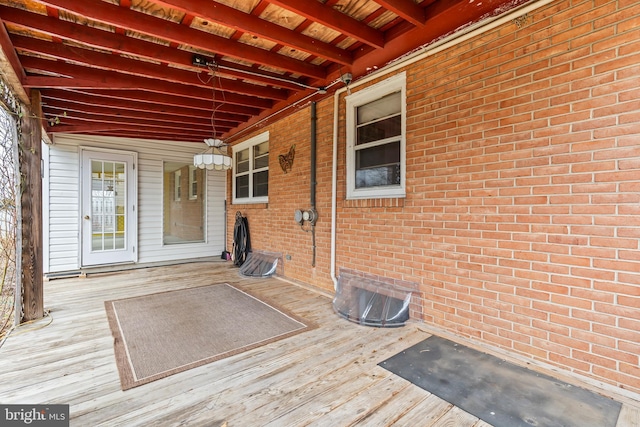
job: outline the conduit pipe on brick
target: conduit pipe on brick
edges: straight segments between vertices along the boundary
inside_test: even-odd
[[[310,201],[311,209],[314,214],[314,218],[311,222],[312,244],[312,267],[316,267],[316,235],[315,231],[317,215],[316,210],[316,191],[317,183],[316,179],[317,147],[317,125],[316,102],[312,101],[310,106],[311,116],[311,120],[310,127],[311,131],[310,154]]]
[[[436,54],[488,31],[555,1],[556,0],[536,0],[525,4],[504,15],[495,16],[476,23],[456,33],[450,35],[432,44],[423,46],[412,53],[389,64],[336,91],[334,95],[332,176],[331,213],[331,236],[330,259],[330,273],[334,286],[334,290],[337,289],[338,281],[336,274],[336,249],[337,241],[336,237],[337,217],[337,160],[339,125],[339,98],[346,91],[367,83],[373,80]]]

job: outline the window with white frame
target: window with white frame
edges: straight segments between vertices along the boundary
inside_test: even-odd
[[[406,73],[401,73],[384,81],[346,97],[347,155],[347,199],[406,197],[405,184],[406,157],[405,153],[406,115]]]
[[[248,140],[233,146],[234,159],[233,182],[233,203],[263,203],[268,202],[269,158],[269,132],[265,132]]]

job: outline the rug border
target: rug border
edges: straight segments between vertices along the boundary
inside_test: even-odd
[[[274,302],[269,298],[262,296],[255,292],[244,289],[239,286],[230,284],[227,281],[205,285],[168,290],[112,300],[104,301],[107,318],[114,342],[114,354],[121,385],[123,391],[179,373],[248,351],[317,328],[317,324],[293,313]],[[251,297],[301,324],[303,327],[271,338],[196,361],[164,372],[139,379],[135,378],[128,352],[120,326],[114,305],[117,302],[158,295],[219,285],[226,285]]]

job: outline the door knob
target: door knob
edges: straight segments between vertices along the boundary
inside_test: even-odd
[[[84,218],[85,220],[89,220],[90,218],[90,216],[89,215],[85,215]]]

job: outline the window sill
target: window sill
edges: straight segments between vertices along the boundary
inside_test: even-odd
[[[237,209],[267,209],[268,207],[268,203],[264,202],[260,203],[233,203],[232,206]]]

